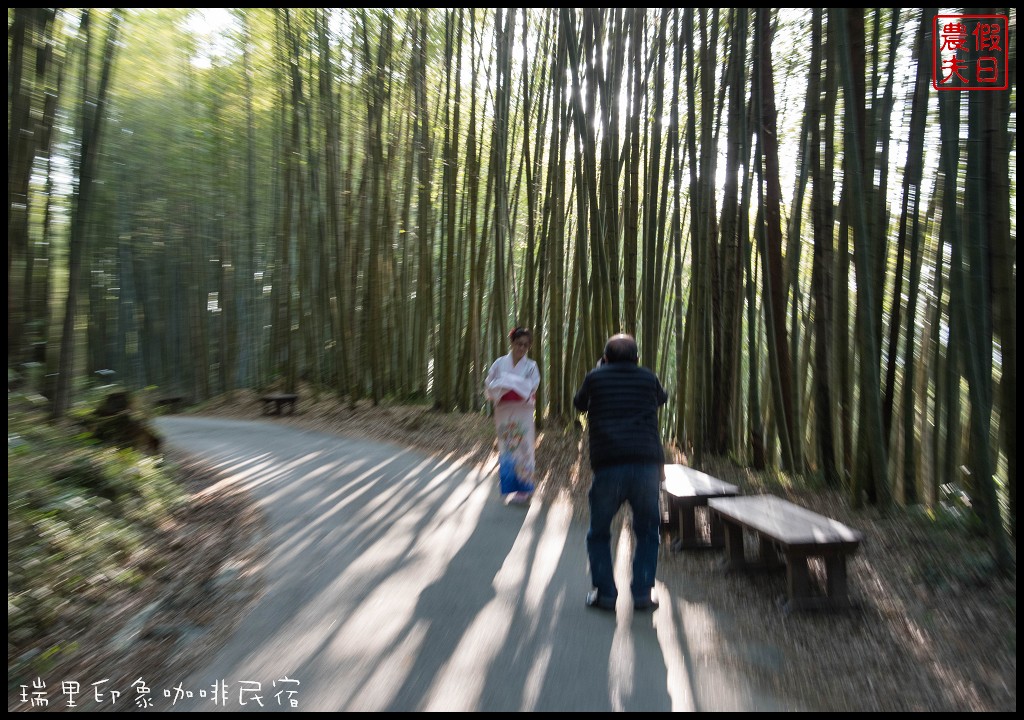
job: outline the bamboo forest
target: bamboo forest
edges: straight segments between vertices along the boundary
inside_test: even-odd
[[[970,10],[994,18],[994,85],[975,90],[943,87],[947,71],[983,75],[983,64],[938,63],[954,11],[931,9],[554,8],[136,9],[8,8],[8,376],[37,389],[53,422],[68,415],[86,384],[107,373],[129,391],[152,387],[195,403],[244,388],[295,392],[299,386],[354,401],[428,404],[441,413],[485,413],[484,376],[516,325],[533,329],[532,357],[540,364],[537,425],[567,428],[577,419],[571,397],[613,333],[630,333],[670,395],[659,419],[664,440],[699,468],[708,457],[812,478],[842,491],[854,507],[933,506],[951,486],[967,494],[999,567],[1011,564],[1016,520],[1016,9]]]

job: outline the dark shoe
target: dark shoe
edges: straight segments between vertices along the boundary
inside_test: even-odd
[[[660,605],[659,601],[651,597],[634,599],[634,609],[638,611],[653,611],[658,609]]]
[[[598,590],[594,589],[587,594],[585,603],[587,607],[614,612],[615,610],[615,600],[607,598],[601,596]]]

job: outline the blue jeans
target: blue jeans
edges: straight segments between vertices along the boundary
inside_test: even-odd
[[[614,517],[624,502],[629,502],[632,510],[632,525],[635,538],[631,590],[635,601],[650,598],[656,572],[660,539],[660,520],[659,497],[662,468],[661,464],[622,464],[596,470],[589,493],[590,527],[587,537],[587,547],[593,584],[602,598],[613,599],[617,598],[611,549],[611,525]]]

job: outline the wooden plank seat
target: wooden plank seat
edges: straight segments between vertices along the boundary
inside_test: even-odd
[[[672,550],[711,548],[721,548],[724,544],[724,536],[720,519],[705,509],[702,514],[706,514],[706,523],[698,529],[698,508],[707,507],[709,499],[736,496],[740,492],[738,486],[723,481],[689,467],[678,464],[666,464],[665,469],[664,489],[668,507],[669,521],[677,523],[677,537],[672,544]]]
[[[167,408],[168,411],[172,413],[178,413],[184,406],[185,402],[185,398],[180,396],[170,396],[166,397],[162,397],[156,401],[156,406]]]
[[[863,539],[862,533],[841,523],[773,495],[756,495],[713,499],[708,500],[709,510],[723,521],[725,532],[726,564],[732,570],[742,570],[778,566],[778,552],[784,555],[787,575],[787,599],[784,605],[786,611],[813,609],[836,609],[850,606],[847,585],[846,559],[858,549]],[[825,576],[821,589],[812,585],[808,561],[809,557],[820,557],[824,560]],[[753,562],[746,559],[743,530],[756,534],[758,540],[759,558]]]
[[[260,399],[263,403],[263,414],[270,414],[281,415],[284,407],[289,408],[289,414],[294,414],[295,406],[298,396],[297,394],[279,393],[273,393],[261,397]]]

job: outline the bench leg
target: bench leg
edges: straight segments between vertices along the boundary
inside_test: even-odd
[[[707,513],[708,517],[710,544],[711,548],[722,548],[725,544],[725,535],[723,523],[720,517],[709,509]]]
[[[795,557],[787,556],[788,601],[784,607],[787,612],[812,609],[833,610],[847,609],[852,606],[847,595],[846,557],[842,555],[829,555],[824,558],[826,571],[825,584],[825,597],[812,596],[807,557]]]
[[[807,606],[810,598],[810,578],[807,557],[801,556],[787,555],[787,585],[789,601],[788,605],[790,610],[798,610]]]
[[[769,539],[759,533],[758,538],[759,547],[758,545],[759,559],[760,563],[765,569],[770,570],[779,566],[778,558],[778,554],[774,543]]]
[[[743,538],[743,530],[741,526],[728,522],[723,522],[725,533],[725,551],[727,563],[729,568],[735,570],[743,570],[746,566]]]
[[[680,546],[683,548],[691,548],[697,545],[695,506],[680,503],[677,505],[680,533]]]
[[[828,597],[835,605],[844,606],[848,604],[847,587],[846,556],[841,555],[827,557],[825,561],[826,565],[826,589]]]

